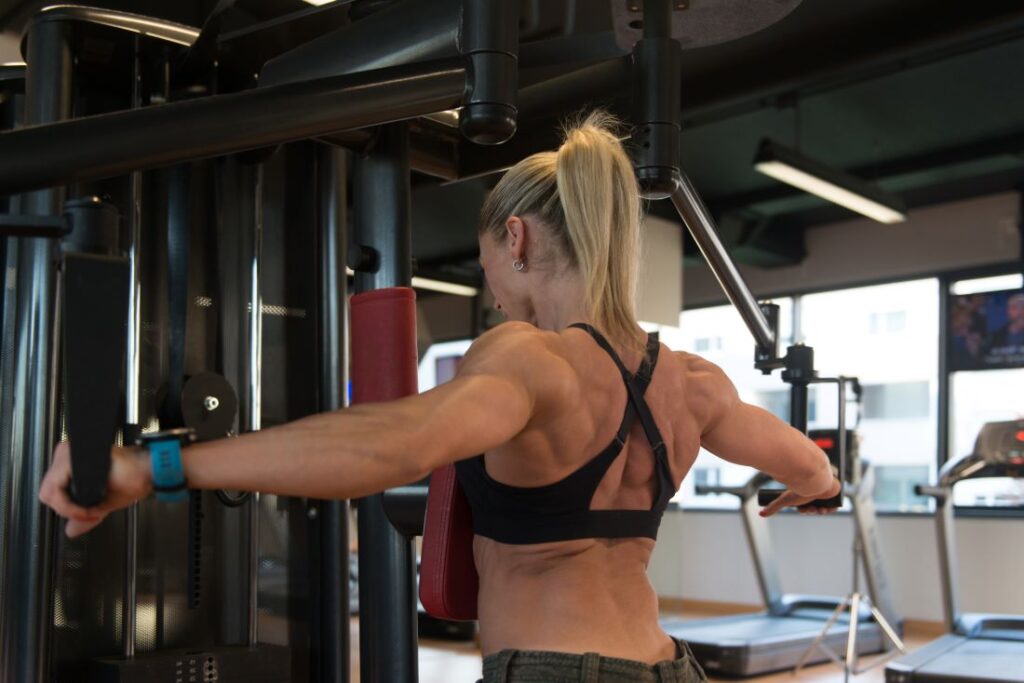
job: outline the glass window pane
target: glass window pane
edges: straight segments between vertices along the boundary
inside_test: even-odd
[[[860,454],[877,469],[875,498],[880,510],[927,510],[927,501],[913,495],[914,484],[928,482],[934,475],[936,458],[939,285],[935,278],[828,292],[801,297],[803,341],[814,348],[816,367],[821,376],[845,375],[860,378],[864,392],[858,431],[861,438]],[[817,392],[817,412],[810,421],[810,428],[836,427],[837,419],[837,393],[820,386]]]
[[[950,441],[950,457],[958,457],[972,452],[975,440],[982,426],[988,422],[1024,418],[1024,369],[969,371],[954,373],[951,378]],[[957,485],[954,490],[954,504],[970,506],[1024,506],[1024,479],[972,479]]]
[[[731,305],[682,311],[679,328],[661,327],[661,339],[671,349],[695,353],[720,366],[734,383],[743,400],[781,414],[788,420],[788,389],[777,374],[766,376],[753,368],[755,343],[739,315]],[[733,486],[743,484],[754,472],[749,468],[727,462],[701,449],[692,470],[693,476],[688,476],[674,499],[685,505],[698,505],[702,507],[731,508],[738,507],[738,500],[731,496],[698,496],[693,492],[696,484]],[[780,345],[783,349],[792,343],[792,299],[787,298],[776,301],[780,307],[780,328],[783,338]]]
[[[956,458],[972,452],[975,440],[982,426],[988,422],[1024,418],[1024,368],[1010,369],[971,370],[952,373],[950,380],[950,458]],[[954,490],[954,504],[964,506],[1024,506],[1024,479],[971,479],[958,484]],[[1021,288],[1024,284],[1024,277],[1018,273],[963,280],[953,283],[950,288],[951,295],[983,294],[989,292]]]
[[[425,392],[453,378],[459,361],[468,350],[474,340],[466,339],[454,341],[436,343],[430,346],[419,363],[418,374],[419,392]]]

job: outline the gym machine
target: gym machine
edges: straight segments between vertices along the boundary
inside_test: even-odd
[[[937,501],[935,515],[945,624],[950,633],[889,664],[885,671],[887,683],[1007,683],[1024,681],[1024,615],[961,613],[957,593],[953,490],[959,482],[981,478],[1004,477],[1024,478],[1024,420],[986,423],[979,433],[972,453],[950,460],[941,468],[936,485],[918,485],[915,490],[916,494],[931,496]]]
[[[740,500],[740,512],[765,608],[763,612],[710,619],[688,620],[677,618],[662,619],[662,625],[671,635],[685,639],[705,670],[735,676],[751,676],[834,659],[826,649],[846,648],[852,634],[855,655],[877,653],[887,648],[882,622],[898,625],[880,552],[873,496],[874,476],[869,464],[860,460],[856,432],[836,429],[810,430],[808,436],[826,452],[837,471],[844,460],[844,494],[851,504],[857,542],[864,550],[855,559],[863,568],[868,591],[885,620],[877,620],[866,603],[854,608],[858,617],[856,625],[841,609],[845,600],[836,597],[786,594],[782,592],[777,567],[769,536],[768,521],[757,513],[763,504],[758,498],[773,481],[766,475],[756,472],[742,487],[697,486],[697,494],[732,494]],[[844,447],[840,435],[842,430],[846,435]],[[854,566],[854,583],[859,568]]]
[[[766,371],[781,367],[794,388],[794,423],[806,425],[806,387],[814,378],[810,350],[797,346],[778,359],[776,336],[718,240],[708,213],[678,165],[681,42],[693,47],[741,37],[784,18],[800,0],[766,3],[720,2],[706,14],[666,0],[614,4],[615,40],[602,62],[517,88],[519,64],[545,67],[579,60],[550,42],[521,51],[518,1],[348,2],[309,9],[234,33],[220,30],[231,2],[220,3],[201,30],[121,12],[69,6],[51,8],[36,16],[27,35],[26,126],[0,136],[0,194],[28,193],[10,213],[46,224],[62,214],[65,196],[110,198],[121,214],[130,285],[126,347],[126,410],[120,439],[150,429],[161,384],[173,403],[196,376],[187,359],[170,379],[161,359],[168,343],[152,331],[171,328],[172,298],[159,296],[183,261],[162,258],[171,245],[153,241],[149,221],[191,222],[189,250],[204,254],[201,216],[221,228],[216,247],[220,284],[194,274],[204,268],[189,261],[187,270],[207,291],[187,291],[186,346],[199,334],[198,370],[214,370],[236,389],[243,418],[234,431],[342,406],[345,164],[337,145],[353,150],[355,237],[349,258],[363,322],[381,324],[396,315],[403,335],[410,334],[409,169],[450,180],[496,171],[552,141],[531,131],[485,154],[479,148],[511,139],[525,111],[546,124],[595,95],[606,96],[633,84],[636,172],[646,198],[670,198],[759,343],[759,362]],[[258,680],[245,672],[258,671],[270,680],[345,680],[348,676],[345,503],[251,498],[236,512],[207,500],[193,511],[193,523],[148,501],[77,542],[58,540],[52,518],[34,500],[60,425],[56,268],[51,243],[38,231],[9,240],[17,253],[16,306],[0,373],[12,377],[12,411],[3,414],[3,463],[17,461],[20,478],[7,506],[18,511],[19,531],[6,540],[0,630],[5,680],[48,682],[55,673],[97,654],[116,658],[107,670],[124,672],[155,654],[149,676]],[[360,602],[363,613],[362,680],[416,681],[414,570],[411,538],[422,530],[423,486],[411,486],[369,498],[360,503]],[[218,567],[217,594],[248,617],[228,623],[172,594],[188,583],[171,545],[194,566]],[[399,360],[397,373],[353,379],[356,400],[396,397],[415,390]],[[104,89],[85,105],[75,97],[114,75],[124,76],[121,98]],[[354,368],[369,368],[368,332],[353,326]],[[204,387],[193,411],[202,418],[226,403]],[[102,483],[104,462],[83,462],[76,450],[73,467]],[[459,107],[458,131],[423,117]],[[260,661],[260,653],[291,660],[286,677]],[[188,554],[182,531],[202,526],[198,553]],[[318,272],[317,285],[295,293],[295,273]],[[189,197],[191,221],[174,218],[175,197]],[[161,627],[136,647],[143,614]],[[266,386],[288,387],[279,405],[271,402]],[[194,661],[173,654],[175,646],[204,653]],[[246,348],[244,368],[223,350]],[[314,401],[290,389],[319,385]],[[403,358],[409,341],[403,336],[389,350]],[[270,303],[271,290],[300,300]],[[230,656],[212,644],[238,641]],[[115,573],[109,559],[128,558]],[[237,502],[228,491],[216,499]]]

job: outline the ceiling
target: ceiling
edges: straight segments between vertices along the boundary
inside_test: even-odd
[[[740,260],[768,266],[797,263],[804,255],[805,230],[852,215],[847,212],[754,172],[750,163],[762,137],[771,137],[825,163],[875,181],[885,189],[899,194],[910,208],[977,195],[1024,188],[1024,4],[1017,0],[952,1],[944,0],[804,0],[791,14],[763,31],[731,42],[683,51],[681,154],[684,168],[720,222],[722,231]],[[527,84],[624,53],[613,43],[611,4],[626,0],[523,0],[523,82]],[[492,178],[484,177],[451,184],[421,175],[416,181],[414,251],[421,265],[432,270],[448,270],[473,257],[475,250],[475,213]],[[213,0],[157,0],[145,1],[98,0],[97,4],[200,26],[218,3]],[[234,6],[224,20],[237,29],[310,6],[298,0],[220,0]],[[557,143],[552,132],[557,116],[525,117],[510,150]],[[0,0],[0,29],[18,32],[39,2]],[[628,86],[601,98],[628,112]],[[649,211],[671,216],[671,207],[654,203]],[[363,0],[363,8],[386,4],[388,0]],[[690,0],[690,4],[719,2],[724,0]]]

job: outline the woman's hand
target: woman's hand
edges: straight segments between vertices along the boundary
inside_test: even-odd
[[[106,499],[98,506],[86,508],[77,505],[71,500],[68,491],[71,481],[70,445],[65,441],[56,447],[51,465],[42,482],[39,493],[39,499],[54,510],[58,515],[67,519],[66,534],[72,538],[86,533],[99,525],[110,512],[127,507],[148,495],[152,489],[149,457],[143,449],[114,447],[111,454],[111,465]]]
[[[809,497],[800,495],[788,490],[762,509],[759,513],[761,517],[770,517],[780,510],[787,507],[796,507],[801,514],[818,515],[831,514],[840,508],[823,508],[810,505],[814,500],[833,498],[841,493],[842,487],[838,479],[833,479],[831,487],[824,493]]]

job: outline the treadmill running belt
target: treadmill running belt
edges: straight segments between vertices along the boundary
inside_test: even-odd
[[[819,634],[824,626],[828,612],[822,618],[747,614],[708,620],[667,619],[662,621],[663,628],[671,635],[687,641],[701,665],[708,671],[733,675],[745,676],[792,668]],[[858,653],[865,654],[879,652],[882,647],[882,637],[878,625],[864,620],[858,626]],[[824,642],[834,651],[841,651],[845,646],[849,626],[845,619],[835,623]],[[808,664],[827,660],[827,656],[818,649],[809,657]]]
[[[1024,643],[1011,641],[980,639],[964,639],[952,648],[937,656],[914,672],[913,680],[925,683],[964,683],[968,681],[982,683],[1002,683],[1007,682],[1018,683],[1024,679]]]

